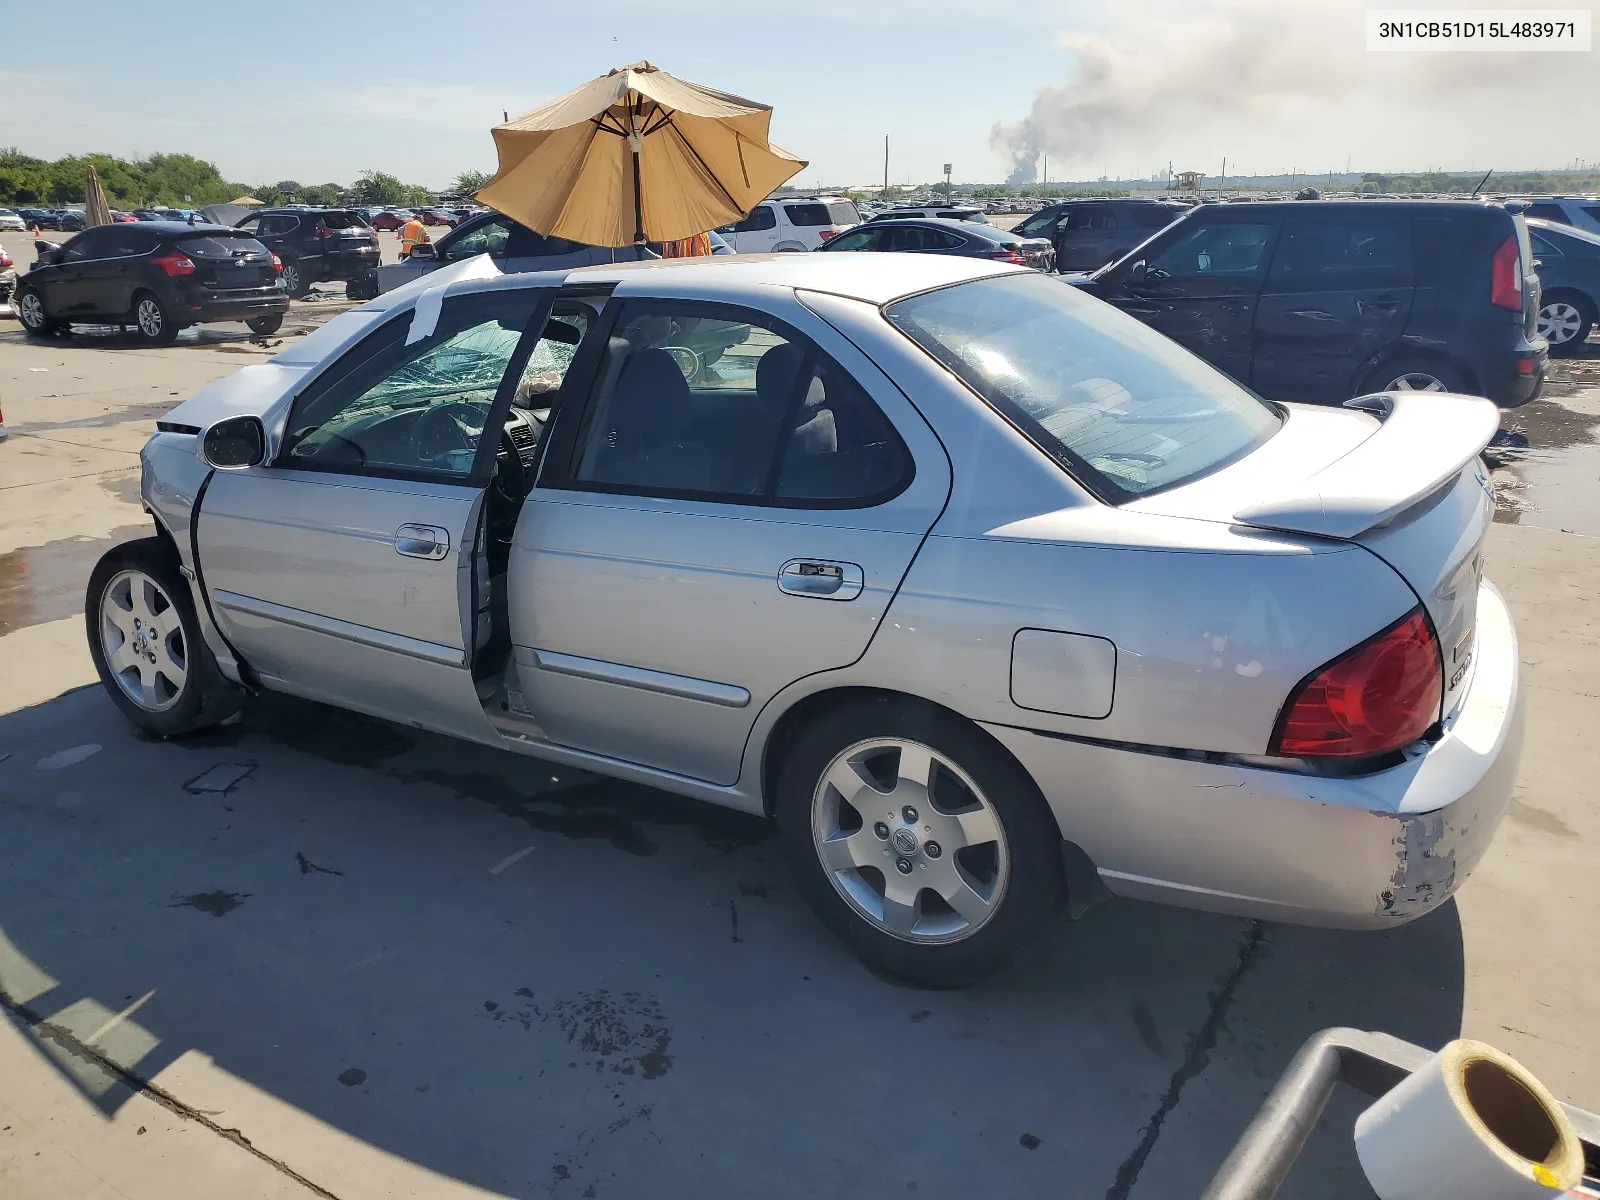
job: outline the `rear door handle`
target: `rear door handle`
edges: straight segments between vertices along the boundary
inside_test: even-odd
[[[424,524],[408,523],[399,527],[394,536],[394,545],[398,554],[430,560],[442,560],[449,552],[450,542],[448,530]]]
[[[1312,309],[1290,310],[1288,315],[1301,318],[1322,321],[1338,321],[1334,315],[1324,310]]]
[[[792,595],[840,601],[852,600],[863,591],[863,569],[855,564],[822,560],[806,560],[794,559],[783,564],[778,575],[778,585],[781,591]]]

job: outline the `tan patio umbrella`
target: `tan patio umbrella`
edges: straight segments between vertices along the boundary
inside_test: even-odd
[[[85,219],[86,227],[111,224],[110,211],[101,182],[95,167],[90,165],[86,186],[86,204]]]
[[[619,247],[634,243],[684,239],[741,218],[808,163],[768,143],[771,107],[678,79],[645,61],[615,70],[492,130],[499,157],[499,170],[475,197],[537,232],[596,246]]]
[[[233,206],[242,207],[251,207],[264,206],[264,202],[261,200],[248,195],[242,195],[226,203]]]

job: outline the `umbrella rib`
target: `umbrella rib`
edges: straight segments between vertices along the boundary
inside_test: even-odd
[[[704,161],[698,151],[676,125],[669,115],[664,121],[679,138],[683,145],[688,149],[707,176],[716,186],[735,211],[743,212],[745,211],[738,201],[730,194],[720,180]]]

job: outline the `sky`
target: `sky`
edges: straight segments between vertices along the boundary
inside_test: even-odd
[[[392,0],[278,0],[255,6],[164,0],[158,12],[120,0],[76,0],[71,28],[49,22],[37,36],[13,22],[0,81],[0,144],[43,157],[98,151],[129,157],[181,151],[215,162],[227,178],[245,183],[350,181],[367,168],[441,188],[463,169],[494,170],[490,127],[614,67],[643,58],[676,75],[773,105],[772,141],[811,161],[796,183],[846,185],[882,181],[886,135],[891,183],[935,180],[950,161],[956,182],[996,182],[1045,153],[1051,179],[1138,178],[1172,167],[1233,175],[1294,171],[1534,168],[1600,160],[1600,136],[1587,116],[1600,108],[1600,63],[1595,54],[1382,54],[1367,51],[1358,0],[785,0],[679,0],[674,4],[558,4],[545,0],[479,0],[459,6]],[[1499,9],[1564,0],[1493,0]]]

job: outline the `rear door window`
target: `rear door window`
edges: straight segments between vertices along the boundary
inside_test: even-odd
[[[1370,287],[1410,287],[1412,280],[1411,241],[1404,217],[1353,217],[1349,218],[1289,220],[1276,251],[1269,277],[1269,291],[1313,291]]]
[[[1554,241],[1546,238],[1536,231],[1529,229],[1529,239],[1533,252],[1540,260],[1545,260],[1563,256],[1563,252],[1558,247]]]
[[[363,217],[354,212],[330,212],[321,215],[319,224],[330,229],[363,229],[367,227],[367,223]]]
[[[874,244],[881,236],[883,230],[859,229],[841,235],[829,243],[829,249],[839,251],[864,251],[874,248]]]
[[[1178,211],[1161,204],[1141,204],[1128,207],[1127,211],[1136,225],[1147,228],[1160,228],[1172,222],[1179,215]]]

